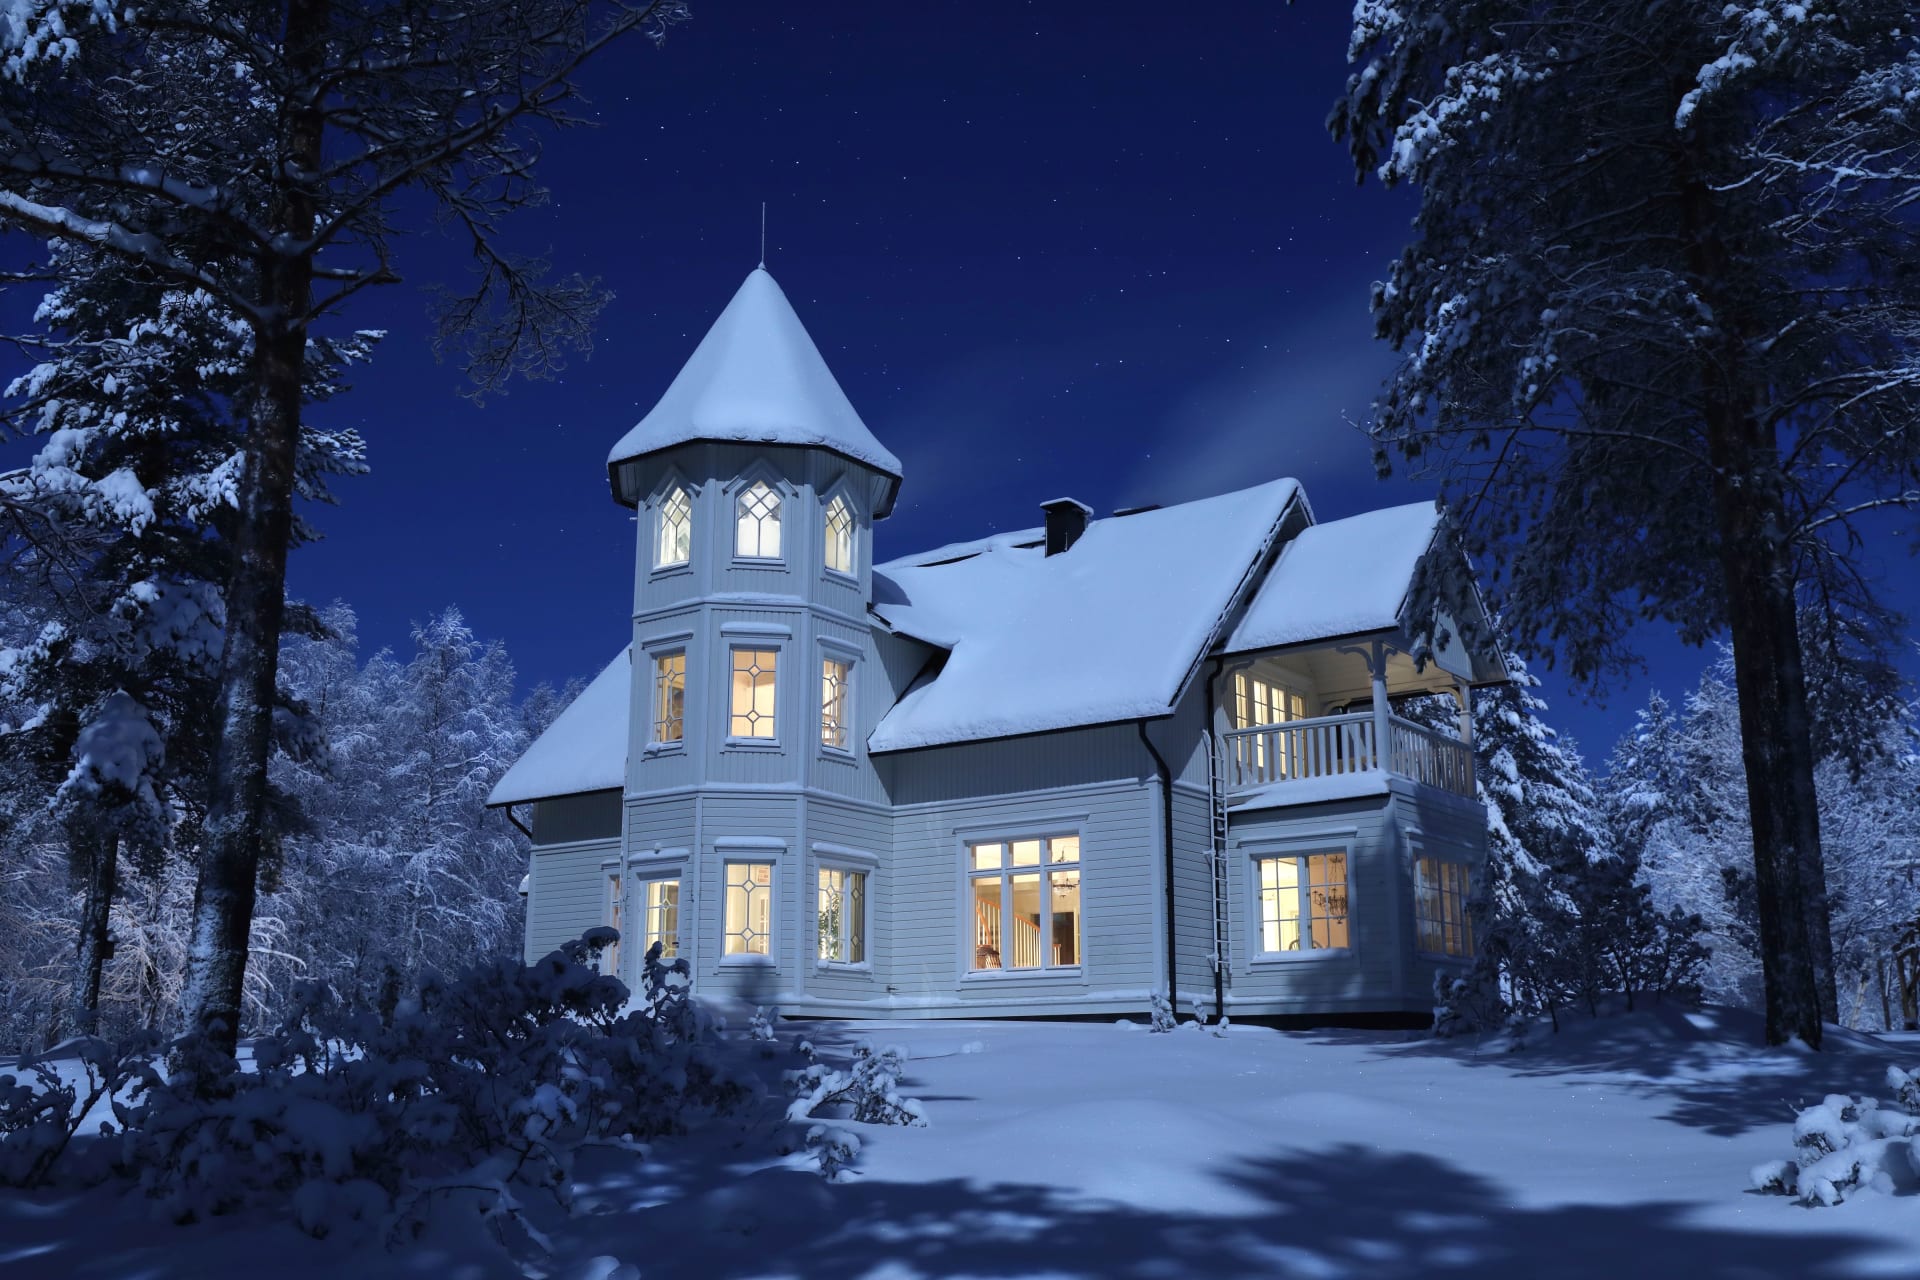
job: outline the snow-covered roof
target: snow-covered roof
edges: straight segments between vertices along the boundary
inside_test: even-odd
[[[609,466],[691,441],[733,441],[824,447],[900,480],[901,462],[871,434],[846,396],[777,283],[763,266],[751,272],[653,409],[613,447],[608,457]]]
[[[1433,542],[1440,516],[1434,503],[1422,502],[1378,510],[1309,527],[1291,540],[1223,647],[1225,653],[1238,653],[1392,629],[1398,625],[1417,565]]]
[[[1300,492],[1296,481],[1282,480],[1245,490],[1133,515],[1093,521],[1069,550],[1052,557],[1005,537],[950,548],[877,566],[874,575],[874,612],[895,632],[951,651],[937,675],[906,692],[870,735],[869,749],[884,752],[1166,715],[1273,538],[1286,508]]]
[[[497,806],[622,787],[625,779],[630,697],[630,646],[619,653],[556,718],[491,790],[487,804]]]

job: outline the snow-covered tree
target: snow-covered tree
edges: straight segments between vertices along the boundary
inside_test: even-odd
[[[1644,879],[1661,905],[1699,914],[1707,923],[1713,956],[1705,986],[1712,1000],[1758,1008],[1763,1003],[1758,917],[1748,852],[1751,844],[1730,660],[1725,655],[1705,671],[1677,718],[1656,693],[1635,729],[1617,748],[1603,790],[1612,826],[1636,843]],[[1840,1022],[1855,1026],[1900,1026],[1909,1000],[1898,961],[1902,940],[1920,918],[1920,757],[1913,711],[1894,699],[1863,700],[1857,688],[1826,689],[1825,670],[1817,667],[1812,703],[1853,728],[1848,734],[1823,724],[1816,731],[1832,752],[1817,765],[1816,778],[1830,895]],[[1861,727],[1861,708],[1875,710]],[[1835,677],[1852,682],[1844,668]]]
[[[1684,914],[1657,912],[1645,887],[1637,882],[1634,849],[1615,840],[1592,780],[1577,749],[1545,724],[1538,680],[1516,654],[1506,657],[1512,683],[1477,694],[1474,704],[1476,788],[1488,814],[1489,844],[1486,868],[1471,905],[1478,948],[1466,995],[1525,1017],[1579,1004],[1596,1013],[1607,996],[1621,993],[1630,1005],[1642,994],[1693,999],[1700,961],[1697,923]],[[1426,699],[1409,706],[1406,713],[1440,728],[1452,714],[1451,699]]]
[[[58,808],[74,876],[85,888],[70,1007],[74,1029],[89,1030],[96,1013],[125,850],[141,875],[158,875],[161,854],[184,828],[191,845],[206,805],[213,703],[223,638],[225,584],[230,575],[233,484],[244,432],[234,412],[250,360],[251,332],[202,290],[182,289],[86,247],[55,244],[50,262],[56,280],[37,311],[45,330],[13,339],[41,359],[7,388],[9,424],[44,441],[27,467],[0,477],[0,494],[17,517],[8,530],[10,576],[38,627],[0,650],[0,682],[31,711],[0,734],[0,750],[39,762],[36,790]],[[298,460],[298,488],[305,498],[327,501],[326,477],[361,470],[358,436],[307,426]],[[307,363],[306,396],[317,402],[336,392],[343,368],[366,357],[375,335],[356,335],[346,343],[314,342]],[[296,542],[311,536],[303,523],[292,530]]]
[[[1377,332],[1404,355],[1373,410],[1377,460],[1436,471],[1472,548],[1492,567],[1501,609],[1524,649],[1557,648],[1577,677],[1597,682],[1633,668],[1634,623],[1657,617],[1697,644],[1723,633],[1732,639],[1769,1040],[1819,1041],[1822,1008],[1834,1002],[1800,607],[1878,623],[1880,607],[1852,562],[1871,512],[1920,502],[1920,276],[1908,268],[1920,255],[1920,139],[1911,106],[1920,89],[1920,32],[1909,0],[1672,0],[1653,9],[1635,0],[1365,0],[1355,5],[1350,54],[1359,65],[1330,121],[1362,176],[1418,189],[1413,239],[1373,296]]]
[[[548,372],[581,343],[605,293],[579,277],[545,280],[545,263],[510,253],[498,231],[507,212],[542,200],[530,125],[568,123],[579,70],[587,60],[686,16],[681,0],[482,0],[452,8],[417,0],[224,4],[189,0],[118,6],[99,0],[21,0],[0,30],[0,225],[103,253],[181,289],[201,289],[249,330],[251,346],[237,411],[246,428],[232,476],[232,563],[213,723],[212,782],[190,950],[192,1020],[230,1048],[238,1027],[259,868],[270,845],[268,774],[289,545],[293,535],[306,360],[317,329],[368,288],[397,282],[395,224],[402,208],[430,207],[467,237],[475,256],[474,287],[441,307],[440,343],[460,350],[482,391],[515,374]]]

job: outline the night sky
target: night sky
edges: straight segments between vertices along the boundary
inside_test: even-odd
[[[359,609],[364,647],[405,646],[409,621],[458,603],[480,635],[506,641],[525,685],[593,674],[627,639],[634,550],[632,516],[610,500],[603,461],[609,446],[649,409],[758,257],[760,201],[768,203],[767,261],[867,425],[905,464],[900,507],[875,533],[880,559],[1038,521],[1038,502],[1066,493],[1096,507],[1178,501],[1289,475],[1300,477],[1321,520],[1430,495],[1431,485],[1376,479],[1358,426],[1392,354],[1371,337],[1367,291],[1406,238],[1411,196],[1357,185],[1323,122],[1345,79],[1346,4],[1217,3],[1186,10],[1146,3],[788,4],[694,0],[694,18],[657,50],[640,41],[587,75],[594,127],[549,137],[542,169],[554,203],[515,224],[520,247],[551,254],[559,270],[598,274],[615,293],[592,352],[555,383],[524,383],[479,409],[460,397],[461,371],[432,360],[422,287],[463,270],[459,243],[426,230],[399,247],[408,283],[367,302],[349,320],[392,333],[351,393],[318,412],[366,434],[374,473],[338,484],[342,507],[314,513],[327,541],[295,554],[293,590],[315,603],[342,597]],[[1644,685],[1621,690],[1599,711],[1547,676],[1553,719],[1599,761],[1644,697]],[[1673,693],[1693,682],[1703,656],[1650,633],[1653,681]]]

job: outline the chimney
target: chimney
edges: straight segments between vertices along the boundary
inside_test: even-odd
[[[1068,550],[1085,532],[1092,508],[1074,499],[1064,497],[1040,504],[1045,515],[1045,555],[1050,557]]]

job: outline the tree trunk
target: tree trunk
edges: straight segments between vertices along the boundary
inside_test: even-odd
[[[1825,914],[1811,730],[1802,664],[1792,566],[1780,536],[1785,511],[1765,469],[1742,435],[1747,422],[1708,434],[1728,439],[1727,459],[1716,449],[1715,494],[1753,844],[1768,1043],[1779,1044],[1795,1036],[1814,1049],[1821,1044],[1823,1010],[1822,983],[1815,920]]]
[[[1712,471],[1712,496],[1731,644],[1752,838],[1768,1043],[1778,1044],[1795,1037],[1818,1049],[1824,1013],[1835,1010],[1824,872],[1820,849],[1812,738],[1799,633],[1795,579],[1777,438],[1759,410],[1753,389],[1765,383],[1749,366],[1748,347],[1739,331],[1734,278],[1711,188],[1691,156],[1682,151],[1680,195],[1689,271],[1699,294],[1724,328],[1703,380],[1705,434]]]
[[[71,1034],[89,1036],[97,1032],[99,997],[104,964],[111,952],[111,910],[116,893],[119,838],[116,833],[72,832],[68,836],[75,846],[76,862],[83,866],[84,884],[76,963],[67,1025]]]
[[[256,324],[252,374],[254,397],[238,492],[233,575],[227,590],[227,627],[218,694],[218,740],[214,753],[205,842],[195,894],[184,1002],[189,1028],[230,1054],[236,1046],[261,852],[267,839],[267,774],[295,484],[313,267],[310,251],[279,252],[269,248],[260,261],[263,322]],[[323,121],[318,101],[284,87],[284,152],[276,169],[282,186],[271,214],[278,241],[304,242],[313,232],[317,204],[303,183],[320,170]],[[328,0],[290,0],[283,44],[297,86],[320,64]]]

